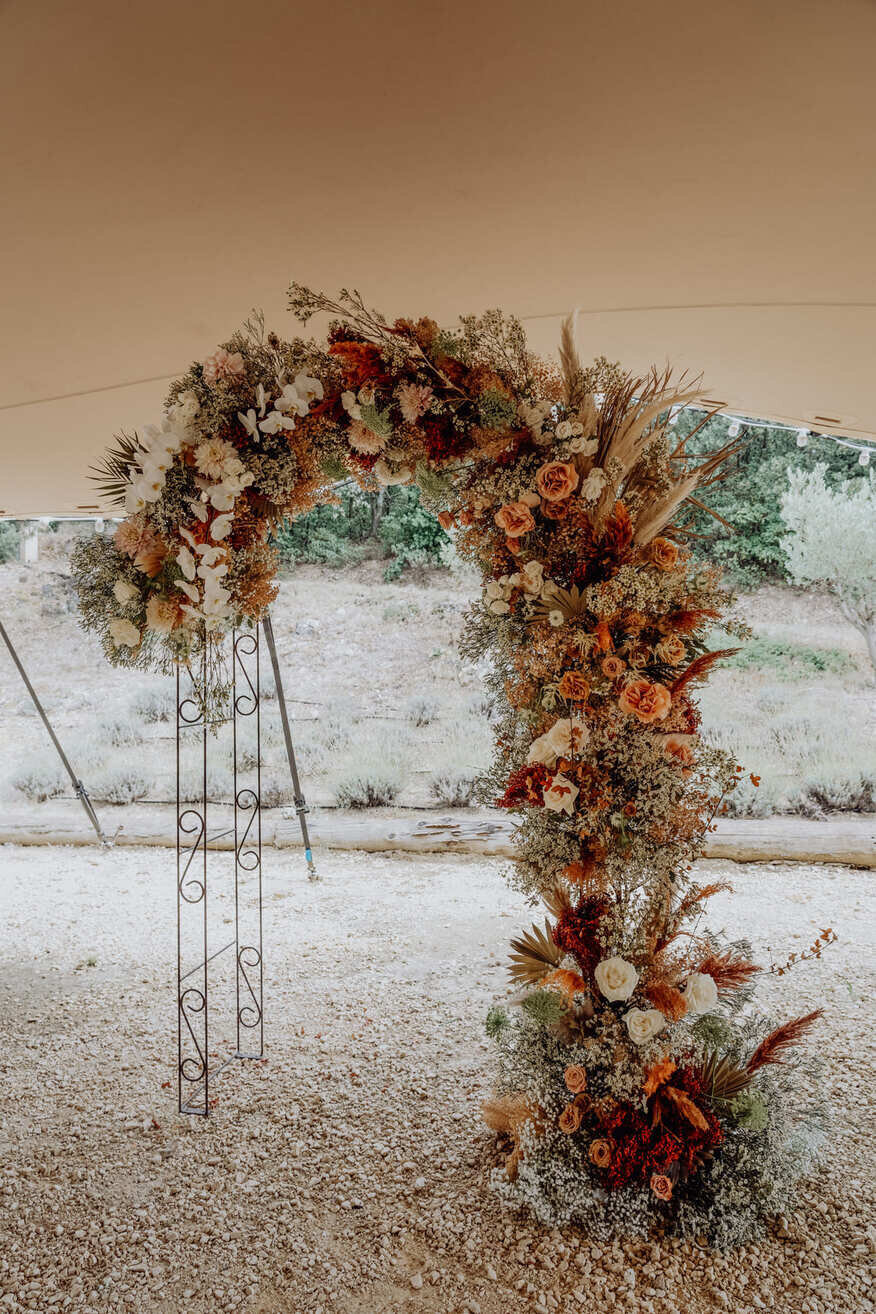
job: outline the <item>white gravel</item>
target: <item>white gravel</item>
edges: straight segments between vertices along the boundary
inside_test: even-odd
[[[495,1149],[477,1114],[493,1066],[481,1024],[490,1000],[504,991],[505,942],[529,912],[501,881],[501,864],[485,861],[348,854],[320,855],[321,886],[308,886],[300,855],[266,853],[267,1063],[234,1064],[215,1083],[218,1104],[209,1122],[178,1117],[175,1106],[174,875],[168,850],[98,850],[0,848],[0,1112],[0,1311],[129,1311],[133,1314],[330,1314],[508,1314],[610,1309],[669,1314],[728,1309],[832,1313],[875,1309],[867,1295],[872,1255],[872,933],[868,873],[838,867],[705,865],[736,880],[737,894],[714,900],[711,925],[752,936],[762,956],[804,949],[820,928],[831,924],[842,938],[822,959],[765,981],[764,996],[792,1017],[822,1003],[830,1010],[815,1042],[830,1058],[838,1116],[826,1169],[806,1188],[800,1208],[764,1244],[722,1257],[681,1244],[594,1245],[574,1230],[547,1232],[527,1217],[503,1213],[485,1188]],[[212,901],[217,936],[231,910],[226,894]]]

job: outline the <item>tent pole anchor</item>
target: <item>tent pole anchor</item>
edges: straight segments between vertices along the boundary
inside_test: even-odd
[[[103,847],[109,847],[111,842],[102,830],[97,815],[84,785],[76,775],[56,735],[38,696],[13,645],[10,637],[0,620],[0,632],[35,707],[69,776],[76,794]]]
[[[319,881],[319,877],[314,863],[306,816],[309,810],[301,788],[292,739],[290,726],[270,614],[266,613],[262,620],[262,625],[270,657],[280,713],[288,761],[293,785],[295,809],[300,825],[308,871],[308,880]]]

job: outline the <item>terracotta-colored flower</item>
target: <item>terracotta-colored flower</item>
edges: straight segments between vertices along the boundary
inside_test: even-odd
[[[672,1183],[669,1177],[664,1174],[655,1173],[651,1176],[650,1183],[651,1190],[658,1199],[665,1201],[669,1201],[672,1196]]]
[[[653,540],[650,546],[650,557],[653,563],[661,569],[667,571],[673,569],[678,561],[679,552],[676,544],[668,539],[660,537]]]
[[[618,679],[626,668],[625,662],[619,657],[613,655],[609,655],[602,660],[601,669],[604,675],[611,679]]]
[[[611,1147],[610,1142],[604,1139],[597,1139],[591,1142],[588,1153],[590,1161],[597,1167],[604,1168],[610,1164],[611,1160]]]
[[[667,759],[675,762],[685,768],[689,768],[695,759],[690,742],[690,736],[679,734],[669,734],[664,741],[664,754]]]
[[[625,712],[636,716],[638,720],[645,724],[664,719],[668,713],[671,705],[671,694],[664,685],[642,678],[629,682],[624,688],[619,699],[619,707]]]
[[[643,1088],[644,1093],[648,1096],[654,1094],[659,1087],[667,1082],[676,1069],[676,1063],[667,1055],[652,1065],[647,1072]]]
[[[572,1094],[576,1095],[586,1090],[587,1086],[587,1074],[585,1068],[579,1065],[570,1065],[565,1069],[564,1076],[564,1080],[567,1088]]]
[[[530,509],[522,502],[513,502],[503,506],[494,516],[495,523],[502,529],[509,538],[515,538],[530,532],[536,525]]]
[[[581,1109],[578,1105],[573,1103],[566,1106],[558,1119],[558,1126],[560,1130],[566,1134],[572,1134],[578,1130],[581,1124],[583,1114]]]
[[[660,660],[670,665],[678,665],[686,658],[686,647],[682,639],[677,634],[671,634],[656,644],[655,653]]]
[[[182,618],[182,612],[179,604],[175,599],[161,597],[158,593],[152,593],[149,598],[146,607],[146,623],[148,629],[157,633],[167,635],[179,624]]]
[[[590,688],[589,683],[583,673],[576,671],[566,671],[558,683],[558,690],[561,696],[567,700],[581,702],[586,701],[589,696]]]
[[[552,502],[544,501],[541,506],[541,510],[544,517],[556,521],[564,520],[569,514],[572,508],[572,501],[568,499],[557,502]]]
[[[454,517],[452,513],[446,510],[440,512],[437,517],[440,525],[446,531],[450,530],[454,523]]]
[[[536,488],[543,499],[550,503],[563,501],[569,497],[578,486],[579,476],[573,464],[557,461],[547,463],[541,467],[536,476]]]
[[[565,994],[570,1003],[578,993],[588,993],[587,982],[580,974],[572,970],[559,968],[543,977],[541,983],[542,987],[555,986]]]

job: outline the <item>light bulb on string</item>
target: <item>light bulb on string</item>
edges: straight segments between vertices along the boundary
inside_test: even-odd
[[[870,450],[865,448],[860,450],[858,461],[859,465],[863,467],[869,466],[870,462]]]
[[[803,448],[808,445],[809,437],[809,430],[804,428],[798,428],[796,440],[798,448]]]
[[[668,419],[668,425],[673,426],[677,425],[678,418],[683,408],[679,405],[673,405],[670,410],[670,413]]]
[[[732,439],[738,437],[741,431],[741,423],[737,420],[733,420],[728,429],[728,436]]]

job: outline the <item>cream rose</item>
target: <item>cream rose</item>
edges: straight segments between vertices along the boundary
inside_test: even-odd
[[[117,617],[110,620],[108,626],[113,643],[116,648],[126,646],[133,649],[139,645],[141,637],[139,629],[128,619],[121,617]]]
[[[571,816],[578,793],[578,787],[562,774],[554,776],[549,786],[545,788],[543,792],[544,806],[550,811],[559,813],[564,812]]]
[[[639,1046],[646,1043],[662,1031],[666,1024],[666,1020],[662,1013],[656,1009],[641,1010],[633,1007],[624,1017],[628,1032],[632,1041]]]
[[[619,956],[615,956],[601,961],[593,971],[596,983],[602,995],[610,1002],[624,1001],[630,998],[635,990],[639,979],[637,970],[631,963]]]
[[[113,587],[113,592],[114,596],[119,603],[124,606],[131,602],[139,596],[139,591],[132,585],[126,581],[120,578],[115,583]]]
[[[687,1017],[696,1016],[711,1011],[718,1002],[718,993],[716,984],[712,976],[704,973],[693,973],[688,978],[682,993],[687,1004]]]
[[[567,756],[574,752],[580,752],[586,742],[586,727],[578,721],[573,724],[571,718],[560,718],[547,732],[536,739],[531,746],[527,758],[529,764],[536,762],[551,767],[559,757]]]

